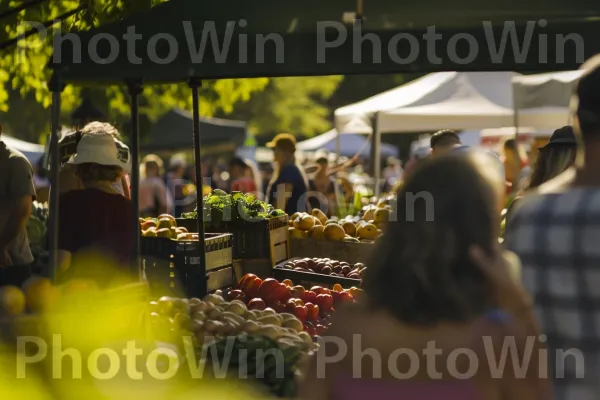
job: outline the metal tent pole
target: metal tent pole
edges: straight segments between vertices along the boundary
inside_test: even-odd
[[[50,262],[44,274],[48,276],[52,282],[56,282],[56,274],[59,268],[58,250],[59,214],[59,198],[60,192],[59,188],[60,158],[58,146],[60,130],[61,93],[64,89],[64,85],[61,80],[58,74],[55,73],[52,77],[49,84],[52,95],[51,120],[50,154],[51,162],[51,186],[49,204],[49,225],[48,229]]]
[[[132,253],[133,255],[132,274],[141,278],[140,251],[140,245],[139,202],[139,97],[142,92],[142,86],[141,81],[129,81],[127,83],[130,96],[131,112],[131,134],[130,141],[131,163],[131,174],[130,178],[131,192],[131,198],[134,210],[131,223],[134,228],[134,237]]]
[[[193,110],[193,126],[194,148],[194,162],[196,178],[196,194],[197,220],[199,240],[199,251],[200,265],[206,269],[205,238],[204,228],[203,197],[203,176],[201,166],[201,157],[200,118],[199,88],[201,87],[201,80],[193,77],[189,82],[189,86],[192,90]],[[208,291],[207,284],[207,280],[199,282],[200,287],[199,290],[203,295]]]

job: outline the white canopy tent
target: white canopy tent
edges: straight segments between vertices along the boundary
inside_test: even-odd
[[[570,71],[547,73],[531,75],[521,75],[513,77],[512,83],[518,125],[527,125],[537,114],[545,123],[545,128],[553,129],[570,123],[570,113],[569,106],[571,97],[582,71]],[[541,122],[535,126],[540,127]]]
[[[577,71],[570,71],[547,73],[531,75],[518,75],[512,78],[513,91],[515,99],[515,107],[518,109],[528,109],[544,107],[551,107],[568,108],[573,93],[577,82],[583,71],[575,70]]]
[[[334,114],[336,127],[339,132],[374,133],[374,142],[377,148],[380,144],[380,133],[432,132],[440,129],[475,130],[515,126],[515,117],[512,81],[518,74],[511,72],[441,72],[427,75],[409,83],[354,104],[337,109]],[[548,126],[553,121],[564,116],[561,110],[536,108],[519,112],[519,125],[540,129],[555,128],[556,124]],[[379,165],[377,159],[374,165]]]
[[[20,152],[33,164],[37,163],[44,155],[45,150],[44,146],[39,144],[31,143],[18,139],[14,138],[3,133],[0,137],[0,141],[4,142],[7,146]]]

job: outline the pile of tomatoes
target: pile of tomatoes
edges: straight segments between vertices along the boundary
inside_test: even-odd
[[[330,317],[336,306],[346,303],[354,303],[362,294],[362,289],[354,287],[350,289],[343,289],[338,283],[331,289],[315,286],[308,290],[300,285],[294,285],[292,281],[287,279],[280,282],[273,278],[262,279],[253,274],[246,274],[237,284],[235,288],[225,294],[226,301],[239,300],[247,304],[248,310],[262,310],[270,308],[279,313],[289,313],[294,315],[303,323],[305,331],[312,335],[323,335],[331,325]]]

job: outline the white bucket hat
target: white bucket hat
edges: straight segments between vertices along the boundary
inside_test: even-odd
[[[82,136],[77,146],[77,153],[67,163],[74,164],[93,163],[101,165],[121,167],[127,174],[131,174],[131,157],[129,149],[124,143],[115,138],[111,134],[105,133],[90,133]]]

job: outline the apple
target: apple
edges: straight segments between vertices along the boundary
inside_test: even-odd
[[[342,267],[338,265],[334,265],[332,269],[334,273],[338,274],[338,275],[342,273]]]
[[[348,266],[342,266],[341,269],[342,274],[346,276],[347,275],[351,272],[351,268]]]
[[[339,302],[343,304],[344,303],[350,303],[354,301],[353,297],[347,292],[342,292],[340,293],[339,294]]]
[[[251,310],[262,310],[266,309],[266,305],[263,299],[259,298],[252,298],[248,304],[248,309]]]
[[[246,295],[242,290],[238,289],[233,289],[235,290],[230,290],[227,295],[226,298],[227,301],[238,300],[242,301],[242,302],[246,303]]]
[[[353,272],[352,272],[347,275],[348,278],[355,279],[359,280],[360,278],[360,277],[359,273]]]

